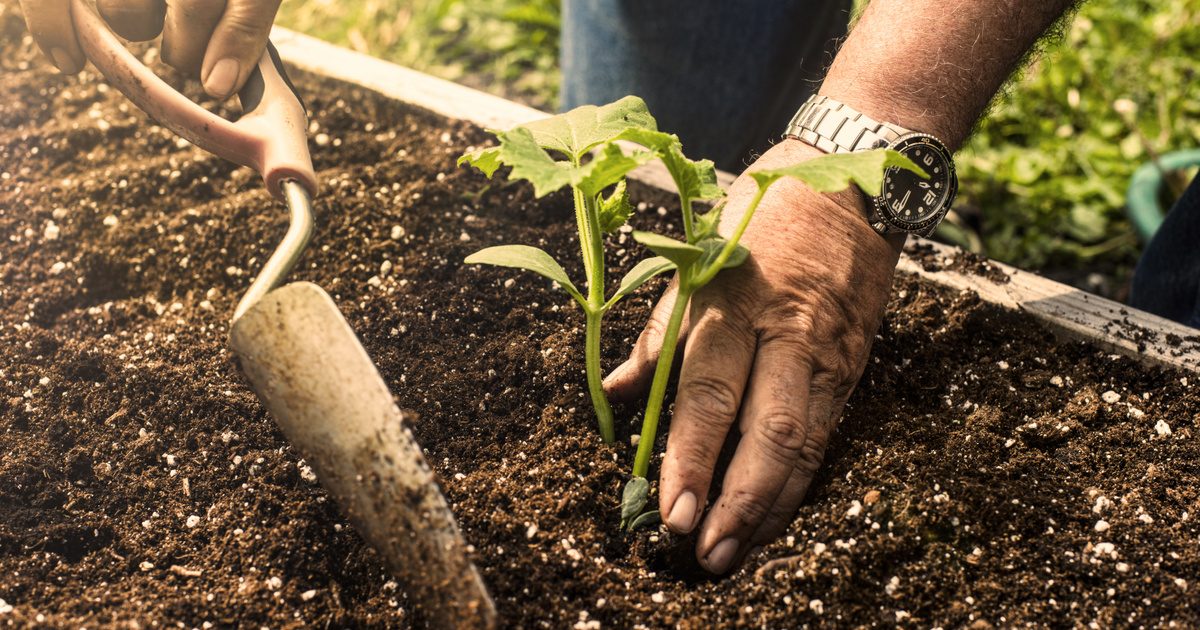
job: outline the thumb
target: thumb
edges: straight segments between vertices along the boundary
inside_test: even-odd
[[[661,350],[669,319],[678,294],[676,278],[670,284],[656,305],[647,324],[641,333],[628,359],[609,374],[605,379],[603,385],[606,393],[611,399],[626,402],[637,398],[649,389]],[[679,339],[681,346],[686,337],[689,324],[686,316],[680,327]],[[678,352],[676,356],[682,356],[682,352]]]
[[[260,59],[264,51],[280,0],[229,0],[207,46],[201,69],[201,79],[206,92],[217,98],[227,98],[240,90]]]

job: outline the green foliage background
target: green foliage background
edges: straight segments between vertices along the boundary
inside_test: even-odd
[[[1095,0],[1088,2],[999,97],[968,146],[959,155],[961,202],[939,237],[1022,267],[1042,269],[1076,282],[1097,271],[1110,280],[1095,287],[1116,294],[1136,259],[1140,245],[1124,213],[1124,190],[1135,168],[1161,153],[1200,146],[1200,0]],[[317,0],[282,3],[280,24],[443,77],[485,89],[550,110],[555,106],[559,81],[557,64],[560,0]],[[1178,193],[1186,182],[1183,174],[1173,180]]]

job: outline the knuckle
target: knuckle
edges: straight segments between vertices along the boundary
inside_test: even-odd
[[[706,376],[688,378],[680,384],[678,399],[694,417],[703,422],[714,424],[728,424],[738,412],[739,400],[733,386],[725,380]]]
[[[790,464],[798,459],[807,442],[807,431],[798,412],[788,407],[769,411],[759,418],[753,426],[759,441],[766,452],[775,459]]]
[[[739,522],[743,526],[753,526],[762,522],[770,514],[771,506],[766,497],[756,492],[745,490],[734,490],[727,495],[723,494],[718,507]]]
[[[666,322],[661,318],[654,314],[647,322],[639,336],[639,345],[648,344],[654,344],[663,337],[666,327]]]
[[[809,476],[813,476],[823,463],[826,444],[826,439],[810,433],[800,450],[796,462],[796,469]]]
[[[262,16],[245,11],[232,11],[226,15],[221,27],[226,33],[244,39],[254,38],[265,34],[269,28],[269,21],[265,24]]]

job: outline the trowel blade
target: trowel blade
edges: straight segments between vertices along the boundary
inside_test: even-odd
[[[274,289],[238,319],[231,328],[230,344],[259,397],[289,440],[312,464],[320,480],[364,538],[377,549],[407,593],[417,613],[435,627],[494,627],[497,614],[478,571],[466,554],[466,544],[433,475],[378,370],[329,295],[315,284],[301,282]]]

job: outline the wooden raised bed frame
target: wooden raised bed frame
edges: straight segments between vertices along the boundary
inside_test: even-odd
[[[910,239],[922,252],[920,260],[904,253],[897,268],[900,272],[914,274],[944,287],[977,293],[982,300],[1008,309],[1021,311],[1068,337],[1084,339],[1147,363],[1200,372],[1200,332],[1171,321],[1001,263],[987,263],[1008,277],[1008,282],[998,282],[985,276],[945,269],[930,270],[947,265],[928,265],[930,258],[951,261],[960,250],[923,239]],[[271,36],[284,60],[304,70],[371,89],[386,96],[455,119],[465,120],[486,128],[504,129],[546,116],[545,112],[341,47],[277,26]],[[656,162],[635,172],[633,177],[647,184],[670,189],[665,170]],[[734,176],[720,172],[721,184],[728,185]]]

